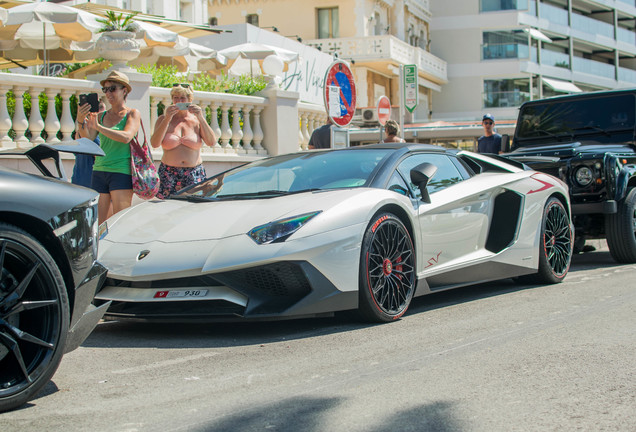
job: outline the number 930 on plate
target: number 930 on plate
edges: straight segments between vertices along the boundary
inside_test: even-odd
[[[204,289],[192,289],[188,290],[168,290],[156,291],[153,298],[176,298],[199,297],[205,297],[208,291]]]

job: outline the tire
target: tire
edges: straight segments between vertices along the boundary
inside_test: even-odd
[[[614,260],[620,263],[636,263],[636,188],[629,188],[625,199],[618,203],[617,213],[606,216],[605,220],[606,238],[610,253]]]
[[[34,238],[19,228],[0,222],[0,412],[19,407],[34,397],[51,378],[57,369],[62,357],[69,327],[69,309],[68,298],[63,278],[54,260],[44,247]]]
[[[375,322],[389,322],[399,319],[407,310],[413,297],[415,289],[415,254],[412,240],[407,229],[399,219],[390,213],[384,213],[373,218],[365,233],[362,244],[359,277],[359,314],[365,320]]]
[[[573,252],[573,235],[570,223],[570,219],[564,206],[557,198],[552,197],[546,203],[543,216],[541,228],[541,236],[539,250],[539,259],[538,272],[534,274],[519,277],[518,281],[522,283],[541,284],[554,284],[562,282],[568,273]]]

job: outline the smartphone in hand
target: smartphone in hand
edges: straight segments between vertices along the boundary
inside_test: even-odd
[[[91,93],[87,94],[80,94],[79,97],[79,104],[82,105],[86,103],[89,103],[91,107],[89,112],[93,112],[95,113],[99,112],[99,102],[97,93]]]

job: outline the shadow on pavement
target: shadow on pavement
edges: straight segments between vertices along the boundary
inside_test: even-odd
[[[339,398],[317,398],[299,397],[292,398],[255,409],[246,409],[219,420],[212,421],[187,428],[194,432],[218,432],[230,430],[236,432],[263,430],[269,429],[284,432],[295,432],[300,430],[308,432],[325,430],[325,419],[333,420],[335,416],[329,411],[333,411],[347,401]],[[379,421],[376,427],[367,430],[370,432],[377,432],[390,430],[423,432],[432,431],[444,432],[449,431],[459,431],[463,429],[453,414],[453,404],[448,402],[437,402],[397,412],[388,418]],[[353,425],[344,424],[336,426],[336,430],[349,430]],[[371,409],[368,415],[372,415]]]
[[[348,332],[383,324],[361,322],[354,312],[338,313],[333,317],[260,322],[206,323],[153,323],[118,321],[101,322],[82,346],[97,348],[128,347],[181,348],[243,346],[265,344],[343,332]],[[440,308],[527,289],[535,289],[539,285],[520,285],[507,278],[500,281],[485,283],[432,294],[414,299],[404,319],[412,315]],[[613,260],[610,254],[605,250],[576,255],[573,258],[570,273],[600,268],[609,268],[622,266]]]

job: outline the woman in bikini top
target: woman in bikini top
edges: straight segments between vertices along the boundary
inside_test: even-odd
[[[205,119],[204,112],[199,106],[192,104],[193,93],[190,86],[185,84],[179,84],[174,86],[171,92],[172,104],[166,107],[164,114],[158,118],[151,139],[152,148],[162,147],[163,151],[162,163],[168,166],[177,167],[195,167],[202,162],[200,151],[204,142],[212,148],[216,143],[216,136]]]
[[[217,141],[214,132],[206,120],[203,110],[199,106],[192,104],[193,92],[189,84],[175,84],[171,90],[172,104],[166,107],[164,114],[158,118],[151,139],[151,144],[153,148],[163,147],[163,154],[159,168],[160,184],[159,198],[165,198],[184,187],[200,182],[206,177],[202,164],[201,149],[204,143],[213,148]]]

